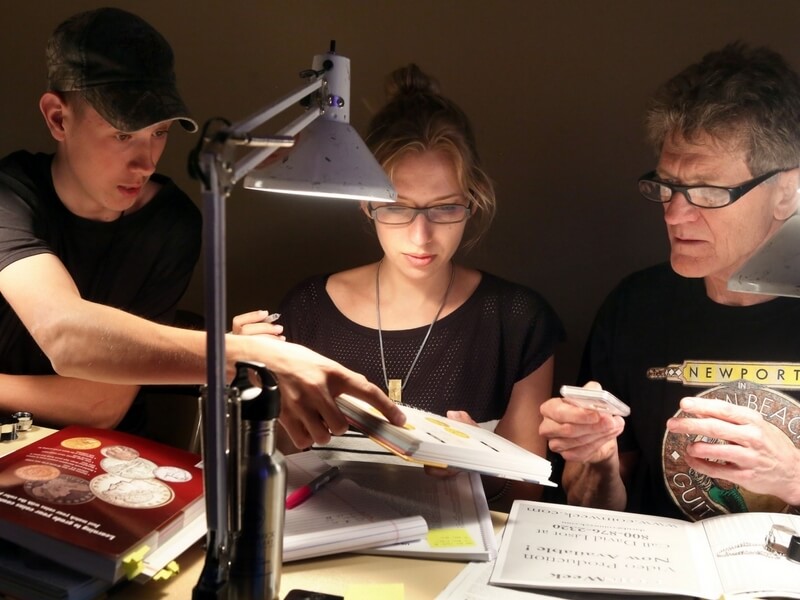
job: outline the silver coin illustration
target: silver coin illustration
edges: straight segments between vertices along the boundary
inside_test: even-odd
[[[108,473],[131,479],[145,479],[152,478],[157,465],[151,461],[140,457],[132,460],[121,460],[117,458],[107,457],[100,461],[100,467]]]
[[[165,505],[174,499],[174,492],[169,486],[155,479],[129,479],[111,474],[102,474],[93,478],[89,483],[92,492],[101,500],[120,507],[139,509],[153,508]]]
[[[190,481],[192,478],[192,474],[185,469],[173,466],[160,466],[155,469],[154,474],[156,478],[164,481],[177,483]]]
[[[120,460],[129,461],[139,457],[139,452],[135,449],[131,447],[123,445],[113,445],[102,448],[101,452],[104,456]]]

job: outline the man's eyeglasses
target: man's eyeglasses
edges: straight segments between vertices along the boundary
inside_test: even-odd
[[[467,219],[471,215],[469,205],[455,204],[444,204],[421,208],[388,204],[375,207],[370,206],[369,211],[370,217],[382,224],[400,225],[409,224],[416,218],[418,214],[424,214],[430,223],[447,224],[459,223]]]
[[[665,203],[670,201],[675,193],[682,193],[689,203],[695,206],[703,208],[721,208],[731,204],[762,183],[779,173],[791,170],[791,168],[773,170],[734,187],[726,187],[705,185],[691,186],[684,186],[658,180],[656,171],[652,171],[642,176],[638,182],[638,190],[646,199],[656,202]]]

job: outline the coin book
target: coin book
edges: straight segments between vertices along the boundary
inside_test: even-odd
[[[122,432],[78,426],[68,426],[0,458],[0,538],[90,576],[109,582],[136,578],[147,565],[147,559],[204,515],[203,481],[199,455]],[[203,537],[204,529],[195,536]]]

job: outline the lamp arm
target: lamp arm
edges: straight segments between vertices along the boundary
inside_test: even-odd
[[[265,146],[252,151],[243,157],[234,165],[231,177],[232,185],[247,175],[280,147],[291,147],[294,143],[294,136],[323,114],[321,109],[307,111],[278,132],[276,136],[265,138],[253,138],[249,145],[256,146]]]
[[[319,78],[294,90],[283,97],[264,107],[242,120],[227,127],[228,131],[235,135],[248,134],[255,129],[267,121],[281,113],[285,110],[297,104],[317,90],[321,89],[325,83],[323,79]]]
[[[204,134],[189,159],[190,174],[202,182],[205,292],[204,296],[207,327],[207,384],[204,390],[201,406],[205,501],[208,532],[205,564],[193,593],[193,600],[259,600],[278,591],[280,561],[263,561],[264,569],[275,568],[275,576],[261,578],[263,590],[255,591],[244,584],[242,572],[231,568],[242,551],[254,550],[252,539],[240,536],[242,526],[237,503],[241,495],[241,444],[237,443],[241,422],[238,389],[226,382],[226,285],[225,202],[238,180],[248,175],[278,148],[292,146],[296,135],[321,116],[326,117],[315,125],[329,124],[346,125],[347,140],[352,132],[358,140],[350,151],[364,152],[364,145],[349,125],[349,59],[333,55],[333,46],[328,54],[315,56],[313,70],[309,72],[313,80],[241,121],[223,128],[209,137]],[[253,130],[299,101],[308,109],[274,136],[258,137],[251,135]],[[397,195],[373,156],[369,158],[381,175],[381,181],[368,190],[368,197],[381,201],[392,201]],[[347,174],[356,170],[358,185],[347,179],[345,184],[358,188],[346,194],[337,191],[335,197],[363,199],[363,169],[352,169],[353,164],[347,164]],[[315,126],[302,141],[313,141],[319,127]],[[245,147],[251,149],[236,161],[236,150]],[[267,514],[268,506],[258,507],[258,514]],[[310,195],[327,195],[315,189]],[[277,509],[282,516],[283,505],[281,501]],[[241,590],[249,590],[245,596],[240,595]]]

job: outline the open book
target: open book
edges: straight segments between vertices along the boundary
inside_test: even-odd
[[[496,557],[497,544],[490,513],[480,477],[477,473],[461,472],[452,477],[442,478],[430,476],[417,466],[382,464],[347,460],[330,462],[339,466],[342,476],[354,481],[371,493],[377,502],[390,507],[403,515],[421,515],[429,525],[427,535],[417,540],[363,550],[364,553],[465,561],[488,561]]]
[[[424,538],[428,531],[427,522],[418,514],[402,515],[389,506],[379,497],[345,476],[338,476],[297,507],[285,511],[283,558],[284,562],[402,542]],[[303,452],[287,456],[288,470],[287,492],[291,492],[309,482],[329,469],[329,465],[313,452]]]
[[[203,511],[203,482],[198,455],[118,431],[69,426],[0,458],[0,538],[83,573],[110,582],[139,575],[148,557],[182,531],[185,525],[200,517]],[[194,539],[202,537],[204,527]]]
[[[405,405],[398,405],[406,416],[408,422],[402,427],[391,425],[379,411],[365,402],[344,394],[336,398],[337,404],[353,427],[365,433],[373,440],[388,450],[405,459],[439,467],[452,467],[504,478],[528,481],[548,485],[556,485],[549,481],[552,466],[548,460],[528,451],[491,431]]]
[[[671,594],[709,599],[745,597],[783,597],[800,598],[800,563],[790,560],[779,549],[768,549],[766,542],[774,525],[782,531],[800,532],[800,516],[780,513],[741,513],[717,516],[693,523],[675,519],[611,511],[516,500],[510,513],[490,583],[494,585],[555,590],[600,591],[611,593],[634,593]]]
[[[453,578],[444,590],[436,596],[436,600],[609,600],[616,597],[604,592],[578,592],[550,590],[538,590],[505,588],[489,584],[489,579],[495,564],[493,560],[488,562],[471,562]],[[695,597],[655,594],[629,594],[624,595],[625,600],[696,600]]]

